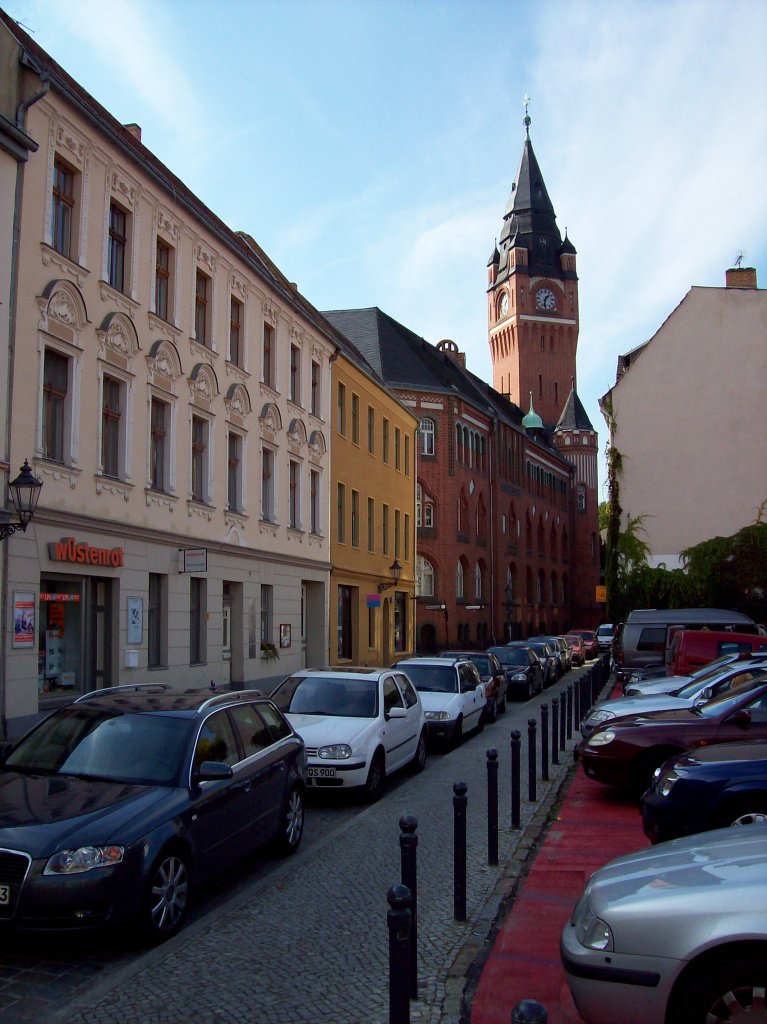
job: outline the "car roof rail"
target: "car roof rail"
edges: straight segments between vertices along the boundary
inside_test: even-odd
[[[138,692],[165,692],[172,689],[169,683],[155,682],[145,683],[123,684],[96,689],[83,694],[75,699],[75,703],[97,696],[105,696],[119,693]]]
[[[263,699],[266,695],[260,689],[247,689],[213,693],[207,700],[203,701],[197,709],[198,714],[214,706],[259,698]]]

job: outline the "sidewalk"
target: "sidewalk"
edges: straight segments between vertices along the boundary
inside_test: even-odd
[[[636,800],[588,779],[579,767],[565,791],[560,806],[511,905],[507,909],[483,965],[475,991],[464,995],[464,1004],[470,1004],[470,1024],[509,1024],[513,1007],[523,999],[535,999],[547,1009],[549,1024],[578,1024],[579,1020],[559,960],[559,939],[574,904],[591,873],[615,857],[650,845],[642,832]]]

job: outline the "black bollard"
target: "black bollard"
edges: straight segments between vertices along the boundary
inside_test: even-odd
[[[461,780],[453,784],[454,833],[454,919],[460,921],[466,921],[466,882],[467,860],[466,838],[467,816],[467,784]]]
[[[520,824],[520,799],[521,777],[520,755],[521,741],[521,734],[519,730],[512,730],[511,735],[511,820],[512,828],[518,828]]]
[[[551,759],[552,765],[559,765],[559,760],[558,756],[559,746],[559,697],[552,697],[552,706]]]
[[[566,748],[567,706],[566,698],[567,694],[566,689],[561,693],[560,720],[559,749],[563,752]]]
[[[488,851],[488,864],[492,866],[498,865],[498,750],[491,748],[486,751],[487,763]]]
[[[548,781],[549,777],[549,764],[548,759],[549,737],[549,708],[548,704],[544,702],[541,706],[541,734],[540,738],[541,754],[541,776],[543,781]]]
[[[409,956],[409,993],[411,999],[416,999],[418,994],[417,950],[418,946],[417,903],[417,855],[418,837],[416,833],[418,822],[416,815],[406,813],[401,816],[399,823],[401,831],[399,840],[401,855],[401,883],[411,891],[411,910]]]
[[[567,739],[571,739],[572,735],[572,683],[567,683]]]
[[[528,800],[535,803],[536,797],[536,730],[537,726],[535,717],[528,720]]]
[[[387,913],[387,920],[389,935],[389,1024],[409,1024],[410,1018],[409,992],[407,982],[409,971],[409,962],[410,910],[411,894],[407,887],[401,884],[392,886],[387,893],[387,899],[390,908]]]
[[[524,999],[512,1009],[511,1024],[548,1024],[548,1014],[545,1008],[539,1002],[529,999]]]

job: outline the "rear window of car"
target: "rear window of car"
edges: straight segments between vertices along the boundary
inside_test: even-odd
[[[637,650],[662,652],[665,650],[666,636],[666,626],[659,627],[648,627],[642,628],[637,644]]]
[[[412,663],[404,669],[418,691],[448,693],[457,691],[457,677],[453,665],[425,665]]]
[[[271,698],[283,713],[372,718],[377,715],[378,679],[345,679],[340,676],[290,676],[271,694]]]

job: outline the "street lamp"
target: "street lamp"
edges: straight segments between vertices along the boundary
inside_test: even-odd
[[[43,483],[33,476],[26,458],[18,476],[9,483],[9,487],[13,504],[19,518],[17,522],[0,523],[0,539],[5,539],[20,530],[25,532],[29,523],[34,516]]]
[[[378,592],[382,593],[386,590],[396,585],[396,583],[400,580],[402,573],[402,567],[396,558],[389,568],[390,573],[392,577],[392,582],[383,582],[378,584]]]

